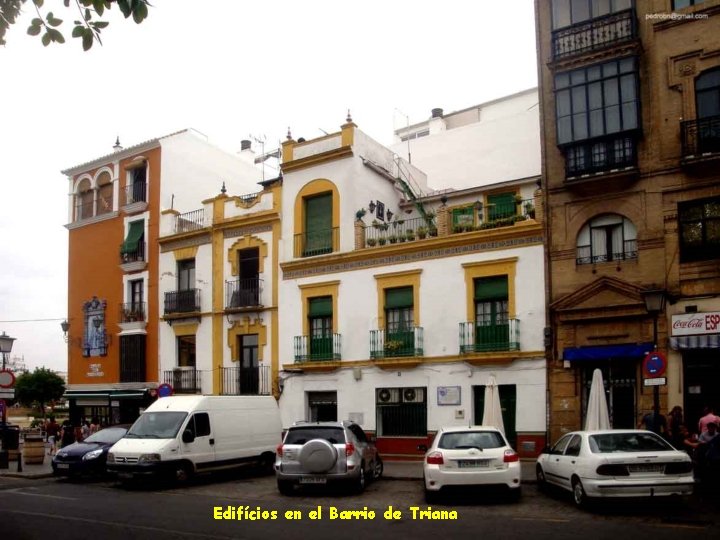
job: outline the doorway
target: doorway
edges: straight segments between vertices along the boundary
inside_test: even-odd
[[[581,368],[582,388],[582,416],[584,420],[587,410],[587,406],[594,369],[600,369],[602,373],[611,424],[614,429],[635,429],[637,425],[636,395],[637,369],[638,364],[635,359],[623,358],[584,363]]]

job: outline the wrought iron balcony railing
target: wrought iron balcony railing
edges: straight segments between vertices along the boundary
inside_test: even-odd
[[[232,281],[226,281],[226,296],[225,309],[235,309],[247,307],[256,307],[261,305],[260,297],[262,290],[262,281],[259,277],[239,279]]]
[[[637,133],[621,134],[568,145],[563,147],[566,163],[566,177],[571,178],[586,175],[612,171],[636,166],[637,160]]]
[[[164,383],[172,385],[174,393],[197,393],[201,392],[201,372],[193,367],[178,367],[172,370],[166,370],[163,377]]]
[[[146,319],[146,302],[132,302],[130,303],[123,303],[119,305],[119,323],[140,322],[144,322]]]
[[[195,312],[200,312],[200,289],[188,289],[184,290],[166,292],[164,298],[164,314],[175,314]]]
[[[613,261],[638,259],[637,240],[624,240],[623,251],[614,251],[610,253],[592,255],[592,245],[577,246],[576,264],[580,265],[585,264],[590,264]]]
[[[128,205],[140,202],[147,202],[147,182],[136,182],[123,188],[124,201],[124,205]]]
[[[136,262],[145,262],[146,242],[138,242],[137,248],[133,251],[129,252],[123,252],[122,249],[122,244],[121,244],[119,253],[120,263],[121,264]]]
[[[306,233],[296,234],[294,237],[294,252],[296,257],[307,257],[331,253],[337,250],[339,245],[339,227]]]
[[[318,337],[308,336],[294,336],[294,354],[295,362],[324,361],[341,360],[341,334],[334,333],[330,335]]]
[[[553,58],[557,60],[590,51],[602,49],[620,43],[631,40],[637,36],[637,30],[634,9],[628,9],[572,25],[572,26],[556,30],[552,34],[552,42]]]
[[[204,209],[200,209],[175,216],[174,233],[180,233],[189,232],[201,229],[206,226]]]
[[[460,353],[481,352],[515,351],[520,349],[519,342],[519,320],[515,319],[507,319],[504,321],[494,322],[461,322],[459,326]]]
[[[391,331],[381,330],[370,330],[370,357],[376,359],[392,357],[415,356],[421,356],[424,354],[423,339],[423,328],[415,326],[406,329],[400,328],[395,328]]]
[[[420,240],[430,236],[437,236],[438,232],[435,218],[431,217],[428,219],[422,218],[402,219],[386,222],[380,222],[376,220],[371,224],[364,227],[365,239],[365,245],[369,247],[380,246],[388,244],[402,243],[407,241]]]
[[[222,368],[223,372],[223,378],[222,395],[270,395],[272,390],[272,384],[269,365],[260,365],[253,367],[230,367]]]
[[[684,158],[697,157],[707,154],[720,153],[720,116],[714,116],[695,120],[684,121],[681,123],[682,135],[682,150]]]

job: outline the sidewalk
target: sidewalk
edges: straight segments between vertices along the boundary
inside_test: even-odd
[[[8,469],[0,469],[0,477],[10,477],[30,479],[48,478],[53,475],[51,463],[52,457],[47,454],[48,448],[46,444],[45,454],[43,464],[26,464],[23,460],[22,467],[22,472],[17,472],[18,466],[17,460],[10,460]],[[20,456],[22,456],[23,443],[21,440],[20,445]]]

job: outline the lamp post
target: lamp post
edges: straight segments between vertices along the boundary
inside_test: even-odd
[[[653,342],[654,350],[657,351],[658,347],[658,318],[660,313],[663,312],[666,298],[666,291],[662,289],[651,289],[641,292],[647,312],[653,316]],[[655,415],[656,423],[660,413],[659,396],[659,386],[655,385],[653,388],[653,408]]]
[[[2,357],[2,370],[4,371],[6,367],[6,356],[11,352],[15,338],[9,336],[3,331],[2,335],[0,335],[0,354]],[[7,402],[2,398],[2,418],[1,416],[2,424],[2,453],[6,455],[4,457],[1,461],[7,464],[7,455],[8,449],[6,448],[7,432]]]

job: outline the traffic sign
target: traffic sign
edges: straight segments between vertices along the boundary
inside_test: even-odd
[[[14,387],[15,382],[15,377],[12,371],[3,368],[0,372],[0,388],[5,389]]]
[[[9,389],[0,389],[0,399],[14,399],[15,397],[15,390],[16,389],[13,388]]]
[[[157,393],[159,397],[167,397],[173,395],[173,387],[169,384],[165,383],[158,385]]]
[[[664,375],[667,365],[667,360],[661,352],[657,351],[653,351],[646,355],[643,362],[643,371],[646,378],[654,378],[661,377]]]
[[[643,382],[644,386],[665,386],[667,383],[667,379],[664,377],[656,377],[654,378],[647,378],[643,379]]]

